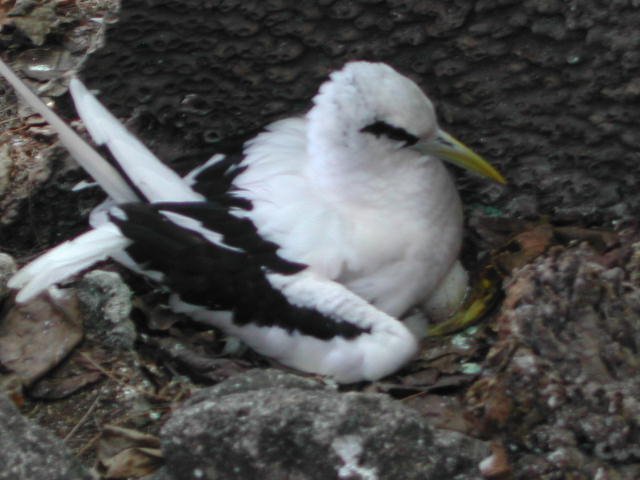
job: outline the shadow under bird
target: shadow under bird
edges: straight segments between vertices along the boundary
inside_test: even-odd
[[[467,289],[467,276],[458,259],[463,227],[461,201],[453,181],[441,158],[504,183],[503,177],[487,162],[439,128],[432,103],[415,83],[385,64],[356,61],[331,74],[319,90],[307,115],[275,121],[243,146],[240,155],[216,155],[183,178],[161,162],[91,95],[79,80],[72,78],[70,88],[78,113],[96,143],[108,147],[121,168],[116,170],[35,96],[2,62],[1,72],[32,107],[47,119],[71,154],[110,197],[91,213],[91,230],[48,251],[15,274],[8,286],[19,290],[16,300],[21,303],[108,257],[171,288],[170,308],[240,338],[256,351],[295,369],[326,375],[344,383],[378,379],[396,371],[415,355],[428,318],[444,317],[459,305]]]

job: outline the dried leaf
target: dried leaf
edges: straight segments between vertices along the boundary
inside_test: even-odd
[[[135,447],[154,448],[159,448],[159,439],[155,436],[140,431],[112,425],[106,425],[103,431],[98,453],[100,458],[112,456],[121,451],[127,448]]]
[[[467,434],[471,431],[471,426],[464,416],[463,409],[458,399],[454,397],[430,394],[414,395],[403,400],[403,404],[419,412],[421,415],[429,420],[429,424],[437,428],[452,430]]]
[[[469,335],[465,333],[461,333],[454,336],[443,338],[430,338],[426,341],[418,362],[414,364],[425,368],[432,368],[438,371],[440,375],[447,374],[457,374],[461,372],[461,365],[475,355],[481,347],[481,342],[473,335]]]
[[[22,407],[24,404],[23,386],[21,378],[13,374],[6,374],[1,376],[0,377],[0,393],[5,395],[11,399],[18,407]]]
[[[480,463],[480,470],[483,476],[487,478],[502,478],[511,472],[512,468],[509,462],[508,454],[504,446],[498,442],[492,442],[491,446],[492,454]]]
[[[430,386],[436,383],[439,376],[439,371],[435,368],[428,368],[421,371],[404,376],[401,380],[404,385],[411,386]]]
[[[106,350],[100,346],[95,344],[85,342],[77,348],[53,371],[31,385],[28,391],[30,397],[35,398],[51,400],[64,398],[100,380],[104,374],[104,370],[96,367],[96,363],[101,364],[108,364],[119,358],[114,355],[112,351]]]
[[[530,227],[530,223],[522,220],[500,217],[480,217],[470,219],[470,226],[487,245],[488,247],[493,249],[500,248],[512,238],[516,234]]]
[[[543,223],[534,226],[518,234],[499,252],[493,255],[493,263],[501,270],[507,274],[518,268],[522,267],[546,251],[551,244],[554,233],[553,227],[547,223]]]
[[[555,227],[554,232],[559,239],[567,243],[574,241],[586,241],[599,252],[615,246],[621,242],[618,234],[610,231],[594,229],[588,229],[576,226],[564,226],[562,227]]]
[[[139,478],[153,473],[163,462],[163,457],[160,447],[160,442],[157,437],[135,430],[111,425],[104,427],[101,439],[98,445],[98,457],[105,478],[113,479],[130,478]]]
[[[15,4],[15,0],[0,0],[0,32],[4,25],[10,23],[8,16],[9,11],[13,8]]]
[[[160,449],[139,448],[131,448],[122,451],[101,463],[106,469],[104,477],[110,479],[140,478],[151,474],[161,466],[163,462],[162,453]]]
[[[205,351],[201,345],[195,345],[189,338],[177,339],[172,337],[166,338],[157,338],[149,336],[145,340],[146,343],[152,346],[159,352],[170,359],[178,362],[189,370],[191,374],[218,382],[237,374],[246,371],[250,366],[250,364],[240,359],[226,358],[213,358]]]
[[[15,27],[31,40],[33,44],[39,46],[43,45],[46,37],[60,22],[55,11],[55,2],[49,2],[37,3],[35,2],[19,2],[16,6],[8,15]]]
[[[465,401],[469,414],[467,417],[469,421],[473,423],[474,433],[480,436],[491,436],[506,425],[513,412],[513,405],[511,397],[507,389],[508,387],[496,377],[483,377],[477,381],[470,387],[465,396]]]
[[[62,378],[44,378],[37,382],[33,387],[28,390],[28,394],[32,398],[51,400],[58,400],[69,396],[87,386],[96,382],[102,378],[101,372],[87,372],[85,373]]]
[[[29,385],[61,362],[78,343],[83,336],[82,322],[75,298],[65,293],[52,298],[45,295],[37,298],[25,305],[12,305],[0,321],[0,364],[20,377],[25,385]]]

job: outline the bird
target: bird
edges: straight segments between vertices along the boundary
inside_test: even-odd
[[[0,63],[0,71],[26,101],[48,121],[70,153],[107,193],[108,199],[91,212],[89,231],[58,245],[20,269],[9,281],[9,287],[18,291],[16,301],[21,304],[108,258],[171,289],[170,308],[239,338],[258,353],[298,371],[328,376],[340,384],[378,380],[399,370],[415,356],[426,321],[453,311],[465,295],[469,278],[459,259],[463,229],[463,205],[445,160],[504,184],[505,179],[492,165],[439,127],[433,103],[416,83],[385,63],[350,60],[321,84],[306,114],[276,120],[232,153],[217,154],[182,177],[161,161],[114,117],[75,76],[70,80],[70,91],[78,113],[96,145],[106,145],[117,162],[117,168],[99,154],[29,90],[5,63]]]

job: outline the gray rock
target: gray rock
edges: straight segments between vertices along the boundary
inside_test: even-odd
[[[117,273],[97,270],[87,273],[78,284],[77,294],[82,308],[86,315],[85,326],[90,336],[94,335],[100,338],[101,343],[120,350],[129,350],[133,348],[136,337],[135,327],[130,317],[132,307],[131,298],[132,292]]]
[[[14,259],[9,255],[4,253],[0,253],[0,298],[8,293],[7,283],[9,279],[16,271],[16,264]]]
[[[452,432],[440,436],[416,413],[384,395],[349,392],[343,393],[323,387],[322,383],[287,374],[268,371],[255,371],[239,377],[230,379],[215,387],[204,390],[172,414],[162,430],[161,439],[168,470],[175,479],[246,479],[250,478],[303,479],[403,479],[447,478],[456,479],[479,478],[477,462],[488,455],[487,450],[474,454],[473,440]]]
[[[470,390],[481,397],[476,401],[471,394],[467,396],[467,411],[476,417],[476,425],[486,425],[485,435],[499,436],[505,444],[510,444],[509,461],[519,480],[547,478],[610,478],[632,480],[640,479],[640,358],[640,233],[628,231],[620,234],[620,246],[602,253],[584,243],[567,247],[556,247],[527,266],[515,271],[506,288],[506,297],[495,328],[499,334],[485,364],[485,373]]]
[[[92,478],[80,465],[60,440],[39,426],[32,424],[20,414],[7,397],[0,395],[0,480],[88,480]]]
[[[327,385],[320,381],[288,373],[275,369],[252,369],[243,374],[233,377],[210,388],[206,388],[197,392],[186,401],[182,406],[184,407],[196,404],[206,400],[232,394],[244,393],[251,392],[267,388],[294,388],[304,390],[319,390],[327,388]]]

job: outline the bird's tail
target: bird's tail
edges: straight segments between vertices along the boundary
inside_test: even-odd
[[[75,159],[98,183],[116,203],[133,202],[143,200],[150,202],[167,202],[202,201],[202,196],[194,191],[178,174],[165,165],[136,138],[95,98],[77,78],[73,78],[70,83],[70,90],[78,113],[96,143],[107,146],[120,166],[125,178],[106,160],[57,116],[54,112],[41,101],[17,75],[0,59],[0,72],[32,108],[44,117],[58,134],[61,141]],[[135,185],[137,191],[129,185]],[[145,198],[139,198],[138,192]]]
[[[20,303],[26,302],[56,283],[64,280],[113,254],[120,252],[130,244],[130,240],[123,236],[117,226],[112,223],[104,223],[96,228],[58,246],[41,256],[24,267],[9,280],[8,287],[20,290],[15,300]]]
[[[0,72],[28,104],[32,108],[46,119],[59,136],[60,140],[82,167],[98,182],[111,198],[120,203],[138,200],[138,197],[112,165],[99,154],[72,129],[52,110],[41,101],[29,88],[4,62],[0,59]]]
[[[202,196],[192,190],[188,183],[159,160],[109,112],[95,98],[78,79],[73,78],[70,83],[70,90],[78,113],[96,143],[108,147],[121,168],[121,173],[115,168],[39,99],[29,88],[5,63],[0,60],[0,72],[32,108],[46,119],[59,136],[61,142],[69,151],[78,163],[92,176],[111,198],[115,205],[130,202],[167,202],[202,201]],[[114,224],[107,221],[106,215],[102,215],[101,220],[95,229],[56,247],[23,268],[8,282],[11,288],[21,289],[16,298],[19,303],[27,301],[54,284],[71,276],[112,255],[117,255],[131,243]]]

